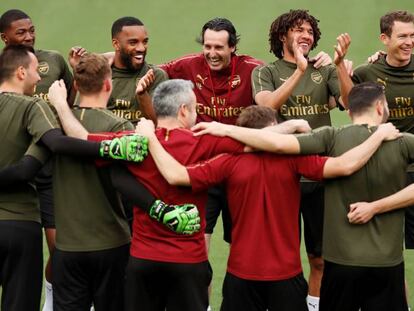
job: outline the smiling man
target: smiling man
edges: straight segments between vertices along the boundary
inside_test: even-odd
[[[148,47],[148,36],[147,31],[143,23],[138,19],[134,17],[122,17],[115,21],[112,26],[112,44],[115,50],[114,62],[112,67],[113,90],[108,103],[108,108],[116,115],[135,123],[145,114],[150,117],[149,113],[140,102],[140,96],[143,94],[137,94],[136,88],[138,81],[150,72],[154,82],[148,91],[150,95],[157,85],[167,78],[164,72],[152,65],[146,63],[145,59]]]

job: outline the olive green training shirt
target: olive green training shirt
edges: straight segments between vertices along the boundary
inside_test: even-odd
[[[397,210],[377,215],[367,223],[362,225],[350,224],[347,217],[351,203],[362,201],[370,202],[392,194],[406,186],[406,167],[414,161],[414,135],[406,133],[400,139],[383,143],[365,166],[351,176],[325,180],[325,205],[322,254],[325,260],[344,265],[375,267],[384,267],[397,265],[403,261],[403,237],[404,209]],[[331,156],[338,156],[366,140],[377,128],[371,128],[366,125],[349,125],[337,129],[330,127],[323,127],[315,130],[310,134],[297,135],[302,154],[321,153]]]
[[[286,102],[278,110],[278,120],[283,121],[291,119],[303,119],[307,120],[312,128],[315,128],[326,125],[331,125],[329,102],[329,97],[333,95],[338,102],[340,93],[336,71],[334,66],[330,65],[315,69],[312,63],[310,63],[300,81],[293,91]],[[258,93],[262,91],[268,91],[272,92],[279,88],[294,72],[298,68],[296,64],[288,62],[282,59],[280,59],[266,65],[256,67],[252,73],[253,97]]]
[[[16,163],[26,154],[34,157],[43,163],[46,161],[48,154],[45,148],[37,146],[29,147],[32,143],[36,143],[47,131],[59,127],[58,123],[53,113],[46,102],[39,98],[30,97],[13,93],[0,93],[0,143],[2,150],[0,154],[0,169]],[[34,186],[30,183],[26,183],[8,187],[0,190],[0,220],[17,220],[40,221],[39,206],[37,195]]]
[[[56,232],[56,247],[63,251],[94,251],[114,248],[130,243],[130,232],[124,212],[118,196],[111,184],[108,167],[98,168],[95,164],[95,159],[90,158],[72,157],[57,154],[55,158],[53,180]],[[114,115],[106,109],[78,108],[72,110],[78,119],[89,132],[114,132],[134,129],[131,123]]]

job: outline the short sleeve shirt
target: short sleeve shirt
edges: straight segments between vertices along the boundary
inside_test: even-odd
[[[93,159],[89,158],[68,156],[56,154],[54,161],[53,188],[56,231],[56,246],[59,250],[68,251],[98,251],[118,247],[130,242],[130,234],[128,224],[118,196],[111,184],[108,167],[98,169]],[[132,124],[125,119],[119,118],[106,109],[78,108],[73,110],[75,116],[90,133],[104,131],[113,132],[133,129]]]
[[[136,87],[140,79],[146,74],[149,69],[154,69],[155,80],[149,90],[150,96],[152,94],[158,84],[167,79],[165,72],[155,66],[144,63],[143,67],[137,71],[132,71],[125,69],[120,69],[112,66],[112,78],[113,88],[111,96],[108,102],[108,109],[112,111],[117,116],[125,119],[133,123],[137,123],[142,114],[139,103],[136,97]]]
[[[334,66],[324,66],[318,69],[309,64],[302,78],[289,97],[286,103],[283,104],[278,111],[278,117],[279,121],[283,121],[291,119],[303,119],[307,120],[312,128],[315,128],[326,125],[331,125],[329,102],[329,97],[334,96],[338,102],[340,93],[337,75]],[[294,72],[297,68],[296,64],[279,59],[270,64],[257,67],[252,73],[253,97],[262,91],[268,91],[272,92],[279,88]]]
[[[185,237],[172,231],[149,216],[146,212],[139,208],[134,208],[133,235],[130,252],[133,257],[150,260],[181,263],[197,263],[207,260],[204,237],[205,219],[205,205],[207,198],[207,192],[195,193],[188,187],[179,187],[169,185],[159,172],[151,156],[148,156],[141,164],[133,163],[128,163],[128,169],[154,196],[169,204],[194,203],[198,208],[201,220],[201,228],[200,232]],[[207,159],[222,152],[242,152],[245,147],[241,144],[229,138],[222,138],[209,135],[204,135],[196,138],[191,131],[179,128],[170,130],[159,127],[156,131],[157,138],[166,150],[178,161],[184,165]],[[97,140],[101,137],[108,140],[108,134],[89,135],[88,139]]]
[[[26,154],[32,155],[42,162],[44,158],[38,152],[37,146],[27,151],[28,147],[39,140],[47,131],[59,127],[57,120],[47,104],[42,99],[30,97],[13,93],[0,93],[0,144],[3,150],[7,150],[7,152],[2,152],[0,156],[0,169],[16,163]],[[18,186],[11,187],[0,191],[0,220],[22,220],[39,221],[38,199],[33,185],[29,183],[25,183]]]
[[[406,184],[406,167],[414,161],[414,135],[405,133],[402,138],[394,141],[384,142],[364,167],[349,177],[325,180],[325,207],[323,245],[323,256],[326,260],[343,265],[378,267],[394,266],[402,262],[404,210],[398,210],[377,215],[367,223],[362,225],[349,224],[347,216],[351,203],[363,201],[370,202],[392,194],[402,189]],[[338,156],[366,140],[376,129],[363,125],[350,125],[337,129],[327,127],[314,130],[311,134],[298,135],[301,150],[303,154],[322,152],[330,156]]]
[[[285,156],[263,153],[257,154],[221,155],[202,163],[188,166],[187,170],[190,177],[193,191],[199,191],[219,183],[225,183],[232,225],[232,241],[228,263],[227,271],[243,279],[266,281],[287,279],[295,276],[302,271],[299,246],[299,229],[298,225],[300,192],[299,180],[301,175],[316,180],[321,180],[326,158],[315,156]]]
[[[389,109],[390,115],[388,120],[394,124],[400,131],[409,132],[414,134],[414,56],[411,56],[411,60],[409,64],[402,67],[394,67],[389,65],[386,61],[385,57],[381,57],[377,62],[370,64],[365,64],[358,67],[355,70],[352,78],[355,83],[360,83],[368,81],[376,82],[384,86]]]
[[[254,104],[250,79],[252,70],[259,65],[264,63],[247,55],[233,55],[231,63],[228,68],[218,71],[214,71],[210,70],[203,54],[199,53],[185,56],[160,66],[166,71],[170,79],[183,79],[192,81],[194,84],[194,90],[197,100],[197,122],[206,121],[206,122],[215,121],[230,124],[235,124],[238,117],[244,108]]]
[[[63,79],[69,95],[73,82],[73,77],[65,60],[62,55],[55,51],[43,50],[35,50],[35,54],[38,60],[38,71],[41,78],[39,82],[36,87],[35,97],[39,97],[49,103],[48,92],[50,87],[54,81],[58,80]]]

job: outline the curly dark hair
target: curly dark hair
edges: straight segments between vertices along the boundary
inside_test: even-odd
[[[282,37],[286,35],[291,28],[302,25],[304,21],[305,22],[309,22],[313,30],[314,41],[311,50],[315,48],[321,36],[321,33],[318,24],[319,20],[314,17],[315,16],[310,15],[308,10],[290,10],[289,12],[281,15],[272,23],[269,32],[269,37],[270,51],[279,59],[283,58],[283,43],[281,40]]]

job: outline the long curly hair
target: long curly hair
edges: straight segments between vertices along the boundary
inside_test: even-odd
[[[313,30],[314,41],[311,50],[315,48],[321,36],[321,33],[318,24],[319,20],[317,20],[314,16],[310,15],[308,10],[290,10],[289,12],[281,15],[272,23],[269,32],[269,37],[270,51],[279,59],[283,58],[283,43],[281,40],[282,37],[286,35],[291,28],[302,25],[305,22],[309,22]]]

